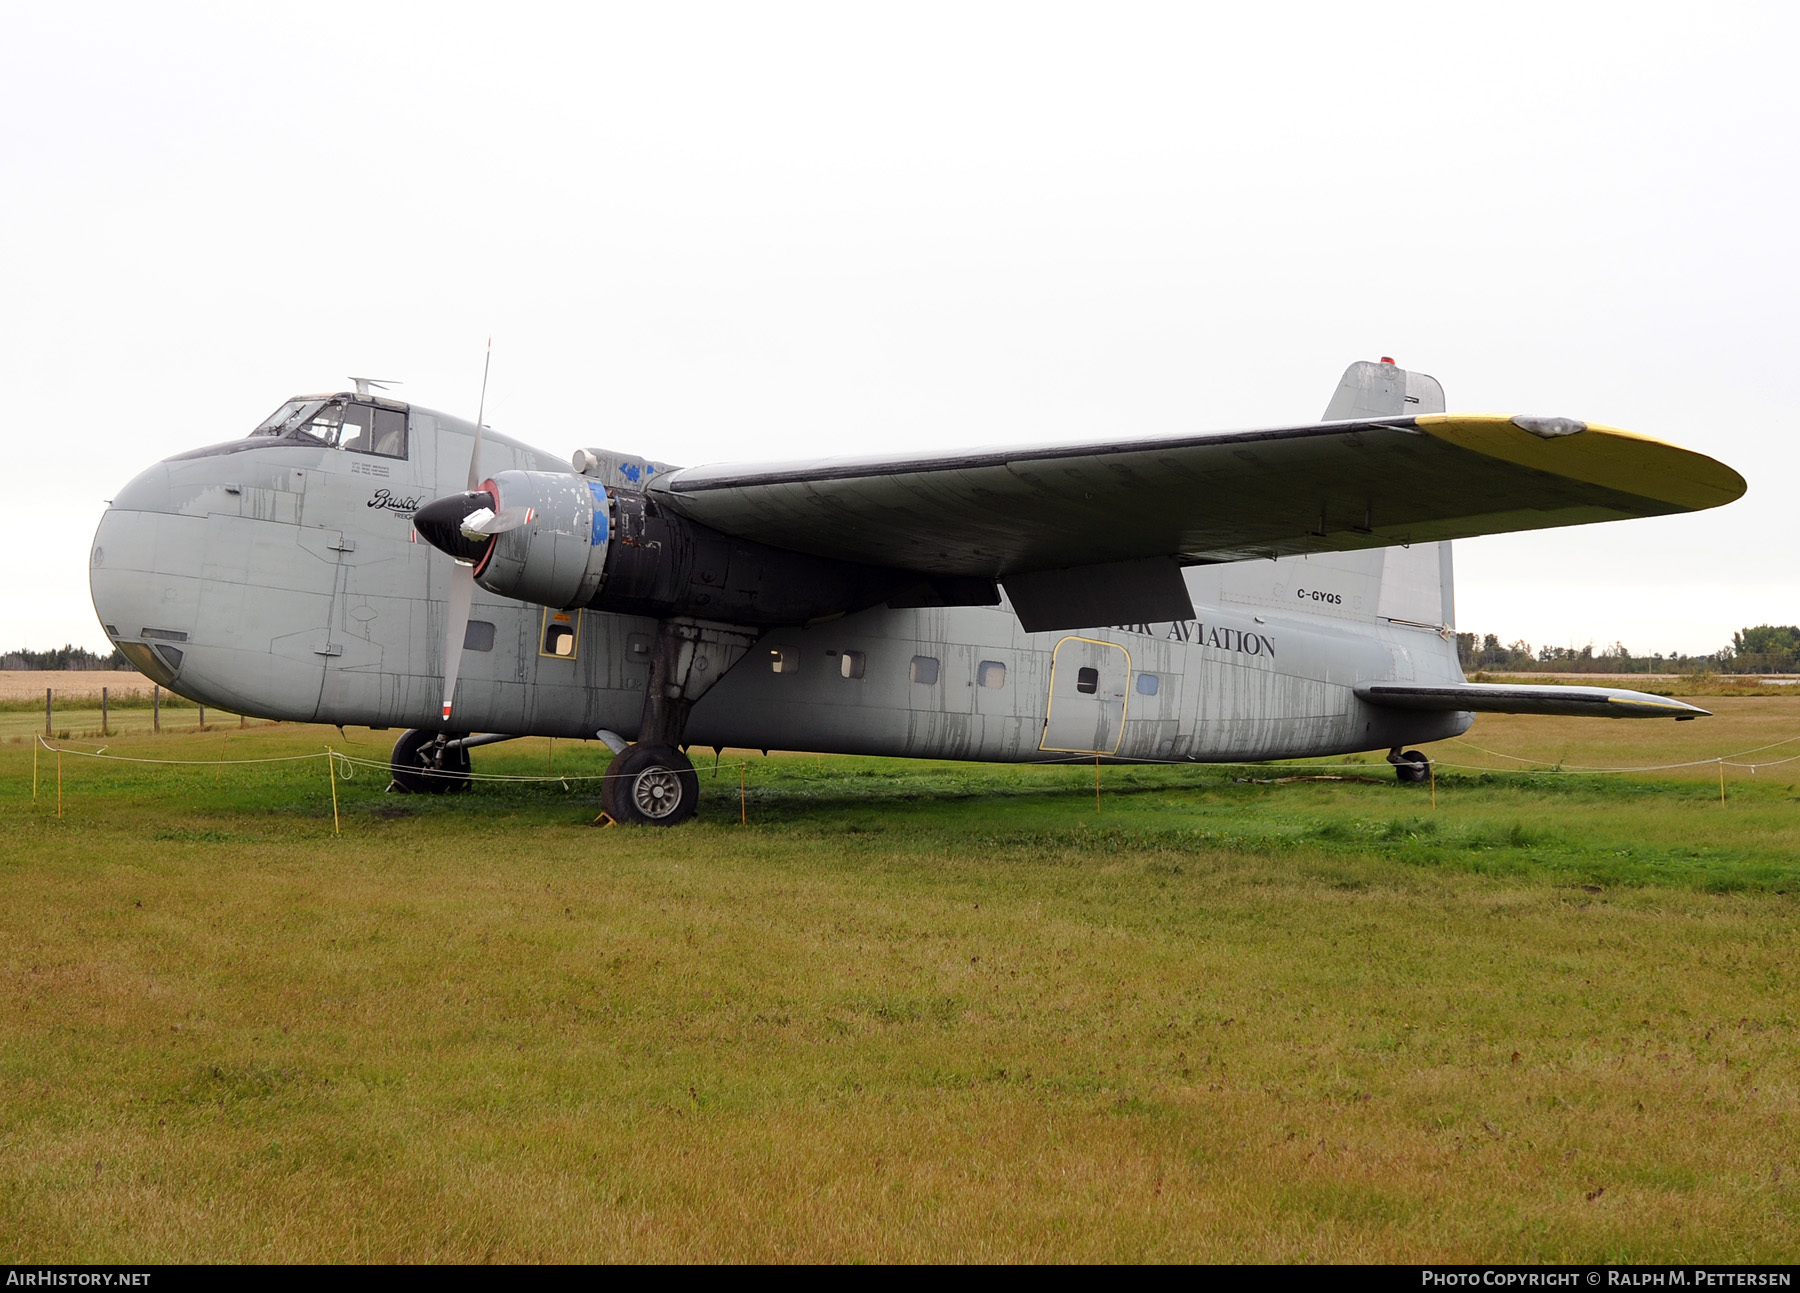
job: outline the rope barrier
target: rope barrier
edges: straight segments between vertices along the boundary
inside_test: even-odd
[[[103,747],[95,751],[86,751],[67,746],[50,745],[41,735],[34,734],[35,741],[46,750],[78,756],[119,762],[214,767],[220,764],[256,764],[306,761],[326,757],[321,754],[315,754],[244,759],[229,759],[181,760],[144,758],[106,754]]]
[[[1555,769],[1567,772],[1611,773],[1656,771],[1705,766],[1722,762],[1727,766],[1752,768],[1774,766],[1800,759],[1800,754],[1777,760],[1767,760],[1749,763],[1734,762],[1744,756],[1800,741],[1800,735],[1720,756],[1678,763],[1626,768],[1555,764]],[[1475,745],[1462,738],[1450,738],[1454,743],[1493,757],[1528,763],[1543,763],[1551,761],[1523,757],[1490,750]],[[1473,765],[1456,765],[1445,762],[1445,766],[1465,767]]]
[[[1449,741],[1490,757],[1539,766],[1515,769],[1485,767],[1440,758],[1431,760],[1435,787],[1436,768],[1492,775],[1616,775],[1679,770],[1717,765],[1722,775],[1725,768],[1748,768],[1753,774],[1760,768],[1777,767],[1800,760],[1800,752],[1778,759],[1743,762],[1744,757],[1800,741],[1799,735],[1714,757],[1673,763],[1627,767],[1574,765],[1487,749],[1457,737]],[[112,762],[168,766],[210,767],[267,765],[327,760],[335,806],[337,780],[354,781],[357,767],[391,773],[390,760],[365,758],[329,748],[319,753],[251,758],[189,760],[139,757],[105,753],[106,747],[90,751],[53,743],[34,733],[33,791],[36,798],[37,748],[58,755],[60,792],[60,759],[63,754]],[[1335,771],[1366,772],[1380,767],[1365,761],[1314,762],[1293,759],[1250,762],[1204,762],[1188,758],[1114,757],[1115,766],[1175,767],[1207,766],[1212,768],[1269,771],[1299,767],[1310,773]],[[455,780],[528,785],[586,783],[603,781],[607,773],[538,775],[470,772],[455,774]],[[1084,766],[1093,759],[1098,794],[1102,756],[1071,754],[1021,761],[1022,766]],[[754,760],[733,761],[740,771],[740,799],[747,798],[747,769]]]

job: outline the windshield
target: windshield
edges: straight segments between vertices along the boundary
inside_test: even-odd
[[[286,434],[307,422],[311,415],[325,402],[318,399],[294,399],[288,401],[256,427],[250,435],[278,437]]]
[[[289,400],[252,432],[252,437],[270,437],[294,442],[319,444],[352,452],[400,458],[407,457],[407,412],[354,401],[315,398]]]

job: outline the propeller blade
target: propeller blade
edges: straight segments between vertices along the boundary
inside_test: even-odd
[[[437,500],[414,515],[415,532],[421,532],[435,546],[459,558],[453,567],[447,601],[443,660],[444,682],[442,722],[447,731],[450,727],[454,694],[471,610],[474,581],[473,566],[464,563],[457,540],[479,541],[485,532],[469,530],[470,523],[484,516],[498,520],[489,508],[466,496]],[[485,416],[485,394],[491,362],[491,336],[488,341],[475,434],[470,457],[467,489],[471,495],[477,493],[483,480],[481,469],[482,424]],[[480,500],[487,501],[490,496],[479,494]]]
[[[467,536],[490,536],[511,531],[530,523],[534,516],[534,508],[527,506],[513,506],[495,513],[485,508],[466,517],[461,526],[462,532]]]
[[[488,341],[478,413],[475,436],[472,448],[468,476],[467,489],[472,492],[478,489],[483,479],[481,468],[482,425],[485,411],[485,392],[491,360],[491,336]]]
[[[449,730],[454,694],[471,609],[474,578],[472,567],[458,562],[452,568],[451,583],[448,591],[444,648],[444,689],[442,707],[442,723]]]

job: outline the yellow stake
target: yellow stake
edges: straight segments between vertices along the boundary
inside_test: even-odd
[[[33,774],[32,787],[32,796],[34,803],[38,797],[38,747],[40,743],[34,733],[33,746],[33,761],[32,770]]]
[[[58,797],[58,820],[62,819],[63,815],[62,770],[62,749],[58,746],[57,751]]]
[[[341,834],[339,821],[338,796],[336,788],[335,761],[335,753],[327,746],[328,762],[328,775],[331,785],[334,820],[334,835]]]
[[[554,737],[550,737],[548,742],[546,764],[546,775],[552,775],[552,767],[554,744]]]

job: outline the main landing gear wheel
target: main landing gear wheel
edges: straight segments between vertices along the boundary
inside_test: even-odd
[[[697,774],[688,758],[672,745],[652,744],[633,744],[615,758],[605,774],[602,790],[603,805],[612,819],[624,823],[664,826],[676,825],[695,816],[699,794]]]
[[[435,794],[468,790],[471,762],[467,748],[446,748],[440,744],[440,734],[426,729],[409,729],[396,741],[391,758],[391,772],[394,785],[404,793]],[[462,734],[448,734],[445,739],[454,739]]]
[[[1429,758],[1423,752],[1416,750],[1405,750],[1389,756],[1389,761],[1393,763],[1398,781],[1403,784],[1423,784],[1429,779],[1431,767]]]

